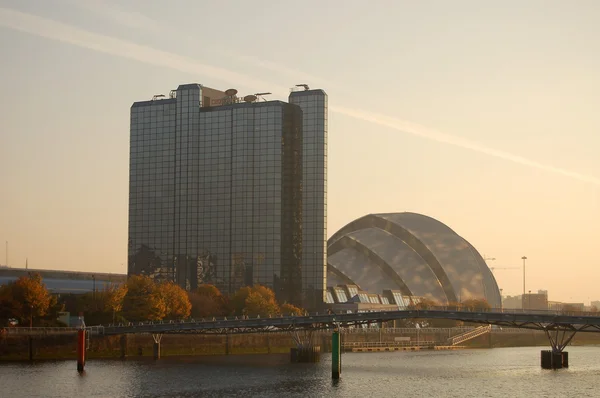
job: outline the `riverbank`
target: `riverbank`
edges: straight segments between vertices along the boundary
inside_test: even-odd
[[[267,354],[289,354],[290,348],[296,346],[290,333],[264,333],[262,334],[216,335],[191,335],[164,334],[161,343],[161,357],[205,356]],[[74,335],[54,335],[30,337],[12,335],[0,337],[0,361],[17,361],[30,359],[30,342],[33,359],[47,360],[76,359],[76,341]],[[141,358],[153,358],[153,339],[151,335],[140,334],[121,336],[91,336],[87,355],[87,359],[121,358],[132,357]],[[460,332],[452,329],[419,330],[388,330],[381,333],[377,330],[355,330],[343,334],[343,343],[395,342],[399,338],[408,339],[412,343],[430,341],[442,346],[446,345],[446,339]],[[545,333],[541,331],[517,330],[488,333],[460,344],[466,348],[525,347],[529,346],[550,347]],[[570,345],[600,345],[600,333],[578,333]],[[329,352],[331,348],[331,332],[322,331],[313,333],[313,344],[321,346],[321,352]]]

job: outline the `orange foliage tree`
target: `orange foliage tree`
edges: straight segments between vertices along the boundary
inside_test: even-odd
[[[130,321],[157,320],[163,319],[167,313],[167,307],[160,290],[155,282],[149,276],[133,275],[127,279],[127,291],[123,300],[123,314],[124,318]]]
[[[285,303],[280,306],[280,314],[285,315],[294,315],[299,316],[304,315],[306,311],[305,310],[301,308],[288,303]]]
[[[209,284],[203,284],[198,287],[196,291],[189,293],[189,298],[191,302],[192,308],[191,314],[193,318],[202,318],[218,316],[223,316],[227,311],[227,300],[222,294],[216,286]]]
[[[168,319],[181,319],[189,317],[191,310],[191,304],[186,291],[179,286],[172,282],[163,282],[158,284],[156,288],[165,306],[165,317]]]
[[[280,310],[273,291],[267,287],[260,285],[255,285],[252,287],[248,287],[248,286],[240,288],[231,298],[231,308],[234,313],[238,315],[245,314],[251,316],[270,316],[277,315]]]
[[[6,319],[15,318],[19,320],[19,324],[24,325],[28,324],[42,317],[47,314],[52,303],[51,297],[39,274],[35,273],[28,276],[24,276],[9,284],[0,287],[0,318]]]
[[[107,286],[104,291],[106,296],[103,305],[104,311],[115,314],[120,314],[123,308],[124,299],[128,291],[128,287],[127,284],[117,285],[112,284]]]
[[[241,288],[233,294],[230,300],[230,304],[231,310],[235,315],[241,315],[245,313],[246,300],[249,295],[252,291],[251,287],[246,286]]]
[[[251,291],[247,297],[245,301],[245,314],[249,316],[259,316],[264,317],[277,315],[279,312],[279,306],[275,299],[274,295],[266,295],[261,292],[257,291]]]
[[[473,311],[480,311],[489,310],[491,307],[488,302],[484,299],[466,299],[460,303],[462,308]]]

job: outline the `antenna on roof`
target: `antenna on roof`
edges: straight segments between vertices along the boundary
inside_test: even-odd
[[[238,92],[238,90],[231,88],[233,89],[227,89],[225,92],[226,95],[231,97],[235,96]]]
[[[247,95],[242,99],[247,103],[251,103],[257,100],[257,96],[255,95]]]
[[[303,87],[305,91],[308,91],[309,90],[309,86],[306,84],[296,84],[296,87]]]
[[[273,93],[267,92],[263,92],[261,93],[257,93],[254,95],[258,98],[264,100],[262,101],[266,101],[267,100],[262,97],[266,95],[270,95]]]
[[[166,96],[162,94],[158,94],[160,95],[154,95],[152,99],[154,101],[158,99],[159,98],[163,98]]]

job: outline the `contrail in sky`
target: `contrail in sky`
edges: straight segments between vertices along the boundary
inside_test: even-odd
[[[234,82],[238,85],[251,90],[261,89],[265,87],[272,87],[273,91],[284,95],[289,91],[287,87],[279,86],[222,68],[202,63],[190,58],[104,35],[98,34],[52,20],[15,10],[0,7],[0,26],[108,54],[134,60],[152,65],[165,67],[192,74],[207,76],[228,83]],[[341,106],[330,105],[329,110],[350,117],[393,129],[405,133],[470,150],[523,165],[561,175],[585,182],[600,185],[600,178],[571,171],[535,161],[503,151],[490,148],[475,142],[391,117],[363,110],[353,109]],[[272,63],[268,65],[270,69],[276,65]]]

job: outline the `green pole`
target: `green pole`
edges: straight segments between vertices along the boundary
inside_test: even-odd
[[[340,341],[340,334],[338,330],[334,330],[332,337],[332,379],[339,379],[341,371],[340,350],[341,346]]]

